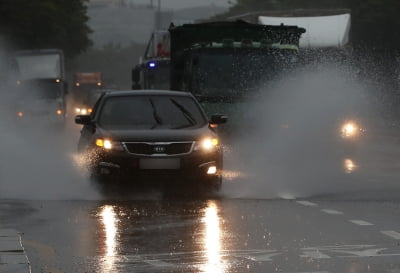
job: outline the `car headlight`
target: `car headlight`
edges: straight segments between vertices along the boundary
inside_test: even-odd
[[[75,111],[77,114],[86,115],[90,113],[91,113],[91,109],[83,108],[75,108]]]
[[[218,145],[219,144],[219,140],[216,138],[206,138],[198,142],[196,142],[194,149],[195,150],[211,151],[215,149]]]
[[[355,137],[357,136],[360,130],[359,126],[353,122],[347,122],[342,126],[341,133],[342,137],[346,138],[350,138]]]
[[[96,146],[104,148],[106,150],[124,151],[123,147],[121,143],[116,141],[112,141],[108,139],[97,138],[95,142]]]

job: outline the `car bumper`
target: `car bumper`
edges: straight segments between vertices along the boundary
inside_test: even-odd
[[[96,149],[92,151],[91,165],[97,173],[107,175],[121,175],[133,177],[160,177],[164,178],[168,176],[201,179],[211,179],[220,177],[222,168],[222,151],[218,150],[205,153],[206,152],[195,151],[187,155],[173,156],[146,156],[131,154],[127,152],[105,151],[101,149]]]

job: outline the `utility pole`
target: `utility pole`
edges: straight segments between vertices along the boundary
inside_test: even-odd
[[[156,29],[154,30],[160,30],[161,28],[161,0],[158,0],[158,4],[155,17],[156,17],[155,20],[155,27]]]

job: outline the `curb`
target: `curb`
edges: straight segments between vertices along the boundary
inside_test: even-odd
[[[5,273],[9,272],[18,273],[31,273],[31,268],[30,263],[26,254],[25,250],[22,245],[21,237],[20,233],[13,229],[0,229],[0,271]]]

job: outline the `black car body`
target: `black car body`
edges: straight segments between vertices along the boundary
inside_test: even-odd
[[[140,90],[142,91],[117,91],[104,93],[96,103],[90,116],[76,116],[75,123],[84,125],[79,141],[78,148],[81,152],[85,152],[89,155],[91,170],[94,174],[103,176],[118,175],[135,179],[144,176],[176,176],[190,178],[219,187],[221,183],[222,160],[222,149],[215,128],[216,124],[226,122],[226,117],[221,115],[212,116],[210,122],[198,102],[192,94],[184,92]]]

